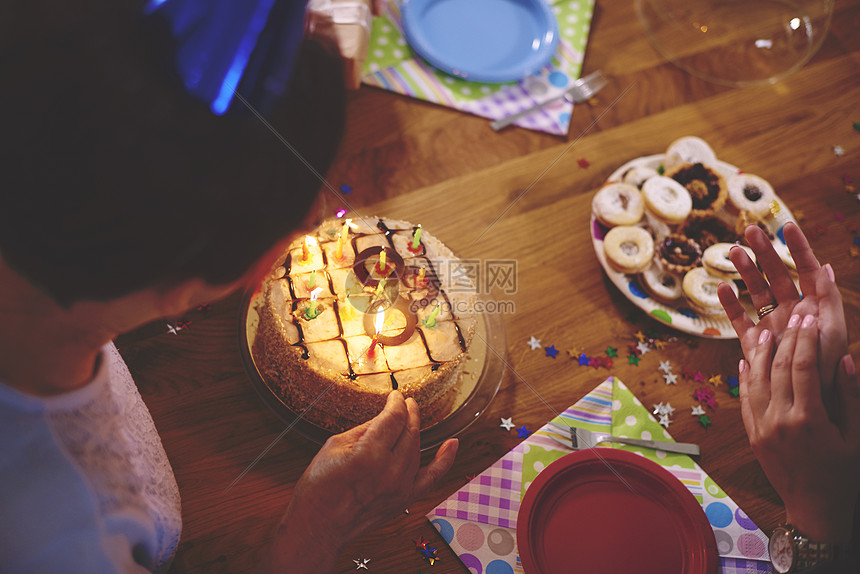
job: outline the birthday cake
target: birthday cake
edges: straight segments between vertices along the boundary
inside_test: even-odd
[[[406,222],[375,218],[328,220],[310,234],[293,242],[263,284],[256,311],[260,318],[252,348],[253,357],[265,381],[293,412],[318,425],[338,433],[371,419],[381,411],[392,388],[417,401],[424,429],[449,413],[461,367],[476,328],[475,299],[477,290],[462,264],[444,244],[419,227]]]

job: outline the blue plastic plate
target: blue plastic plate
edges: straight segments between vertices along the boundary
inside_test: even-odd
[[[433,66],[447,73],[471,81],[497,83],[517,81],[537,71],[551,61],[558,44],[558,23],[546,0],[406,0],[402,7],[402,21],[406,39],[417,54]]]

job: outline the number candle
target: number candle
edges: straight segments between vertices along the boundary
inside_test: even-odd
[[[421,284],[423,283],[425,276],[425,267],[420,267],[416,283],[420,285]]]
[[[420,224],[413,234],[413,239],[410,248],[411,251],[419,251],[420,240],[422,233],[422,228]]]
[[[384,249],[380,252],[376,270],[379,274],[385,274],[387,269],[387,255]]]

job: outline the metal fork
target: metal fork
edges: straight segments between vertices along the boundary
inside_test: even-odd
[[[498,131],[523,117],[528,115],[540,109],[550,103],[563,98],[571,103],[579,103],[588,100],[605,86],[609,81],[600,70],[573,82],[572,86],[560,95],[547,100],[527,109],[494,121],[490,124],[493,130]]]
[[[614,437],[607,433],[602,433],[574,427],[564,424],[550,422],[549,426],[557,433],[570,438],[566,441],[555,439],[562,444],[576,450],[591,448],[602,442],[610,442],[650,448],[667,452],[672,452],[696,456],[700,454],[700,449],[698,445],[690,443],[685,443]]]

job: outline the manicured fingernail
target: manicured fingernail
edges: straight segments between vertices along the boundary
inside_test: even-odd
[[[815,316],[811,315],[806,315],[803,320],[801,327],[804,328],[808,328],[812,326],[815,322]]]
[[[851,355],[846,355],[843,360],[843,366],[845,371],[848,376],[853,376],[855,373],[855,364],[853,359]]]
[[[835,282],[835,274],[833,270],[831,265],[829,263],[824,266],[824,268],[831,282]]]
[[[793,314],[790,318],[787,327],[790,328],[796,327],[800,322],[801,320],[800,316],[797,314]]]
[[[747,364],[746,360],[742,359],[740,359],[738,367],[739,373],[739,374],[743,374],[746,370],[747,366]]]
[[[758,340],[758,344],[761,345],[767,342],[770,338],[771,334],[769,330],[765,329],[761,333]]]

